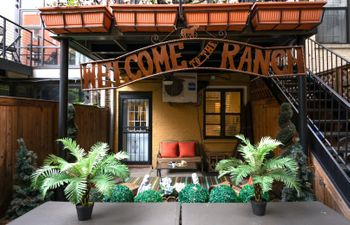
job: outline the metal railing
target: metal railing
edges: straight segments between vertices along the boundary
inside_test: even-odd
[[[307,68],[306,91],[308,126],[309,133],[308,140],[310,148],[319,162],[320,162],[335,186],[349,207],[350,207],[350,197],[349,193],[350,187],[350,114],[349,91],[349,61],[314,40],[307,39],[305,47],[305,59]],[[271,90],[280,101],[287,101],[292,104],[294,111],[298,114],[299,103],[298,94],[299,90],[298,85],[298,79],[296,75],[295,77],[275,77],[268,81]]]
[[[126,151],[128,153],[129,157],[128,162],[131,163],[140,163],[138,164],[148,163],[151,157],[149,153],[150,146],[149,139],[150,135],[150,131],[149,127],[145,126],[135,126],[131,127],[123,127],[122,134],[122,142],[123,144],[122,149]]]
[[[339,191],[343,196],[348,205],[350,206],[350,197],[348,193],[350,186],[350,104],[336,94],[321,78],[314,74],[309,70],[307,74],[307,110],[309,134],[308,142],[315,156],[323,166]],[[298,107],[299,103],[298,96],[298,88],[297,77],[289,78],[284,78],[274,77],[269,85],[276,96],[282,101],[287,101],[292,104],[294,111],[298,113]]]
[[[0,58],[6,59],[14,62],[19,63],[30,66],[32,66],[32,49],[33,43],[32,32],[29,30],[2,16],[0,14]]]
[[[33,66],[36,67],[51,65],[58,65],[59,55],[59,48],[60,48],[59,44],[56,44],[40,36],[37,36],[35,40],[33,42]]]
[[[346,170],[350,171],[350,104],[342,99],[320,78],[309,70],[307,77],[307,111],[309,124],[313,130],[324,143],[327,147],[327,151],[329,151]],[[297,94],[298,88],[295,77],[294,80],[282,78],[273,78],[274,82],[286,95],[294,106],[297,108],[299,103]]]
[[[311,39],[307,39],[305,45],[306,66],[313,74],[321,79],[327,85],[348,102],[350,101],[350,61],[340,56],[330,49],[315,41]]]

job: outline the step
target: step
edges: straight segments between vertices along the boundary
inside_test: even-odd
[[[321,123],[322,124],[315,122],[317,123],[314,123],[318,129],[320,131],[324,133],[325,131],[328,135],[329,133],[329,136],[333,136],[338,137],[336,136],[340,133],[341,134],[342,132],[346,133],[346,128],[344,127],[340,128],[336,128],[336,124],[334,125],[330,124],[326,124],[328,126],[323,126],[326,125]],[[329,126],[333,126],[334,127],[329,127]],[[345,134],[344,134],[345,136],[347,135]],[[349,134],[350,136],[350,131]]]
[[[338,139],[350,136],[350,132],[343,131],[339,131],[333,132],[325,131],[327,132],[322,132],[324,136],[329,137],[331,137],[338,138]]]
[[[310,99],[306,99],[310,102],[326,102],[331,103],[333,100],[335,104],[336,102],[337,104],[336,100],[334,100],[330,98],[314,98]]]
[[[280,83],[285,86],[288,87],[298,87],[298,82],[290,81],[292,82],[282,81]],[[315,84],[309,82],[308,84],[307,82],[307,88],[308,88],[312,87],[310,88],[314,89]]]
[[[309,108],[307,109],[311,111],[315,111],[319,112],[317,111],[326,112],[334,112],[338,113],[339,112],[344,113],[347,111],[344,109],[340,108],[340,111],[339,108],[323,108],[325,107],[321,108],[315,108],[311,107],[313,108]]]
[[[343,119],[339,120],[333,119],[323,119],[319,121],[323,122],[321,123],[334,123],[336,124],[341,123],[339,124],[345,123],[349,123],[349,121]],[[316,123],[320,120],[318,120],[315,121]]]
[[[327,117],[325,118],[319,118],[321,115],[321,117],[325,115],[313,114],[308,114],[308,117],[314,122],[312,123],[319,124],[324,124],[345,125],[342,127],[346,127],[347,124],[348,128],[350,126],[350,122],[345,119],[342,118],[340,119],[339,120],[334,117],[332,118]]]
[[[295,88],[285,88],[283,89],[291,93],[292,94],[297,94],[299,93],[299,89],[297,88],[293,89]],[[324,94],[324,92],[316,93],[318,92],[308,91],[307,89],[306,93],[309,94]]]

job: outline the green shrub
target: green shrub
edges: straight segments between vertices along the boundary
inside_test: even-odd
[[[314,201],[315,197],[313,193],[312,182],[313,184],[314,175],[312,171],[309,166],[307,158],[299,141],[295,144],[288,146],[285,150],[284,154],[294,159],[298,164],[299,171],[297,176],[299,181],[301,185],[299,193],[295,190],[291,188],[285,187],[282,190],[282,201]]]
[[[35,171],[36,167],[37,155],[32,151],[28,150],[23,139],[21,138],[17,140],[19,147],[16,156],[16,170],[14,183],[13,188],[13,195],[8,209],[6,213],[7,218],[14,219],[22,215],[38,206],[45,201],[40,197],[40,192],[35,189],[31,186],[31,180],[30,175]],[[47,199],[50,198],[51,194],[49,194]]]
[[[293,141],[293,137],[295,136],[296,132],[296,127],[291,120],[293,116],[293,111],[292,106],[288,103],[283,103],[280,108],[280,114],[278,122],[281,129],[277,135],[276,139],[278,140],[285,146],[291,145]]]
[[[208,190],[205,189],[201,186],[197,184],[198,185],[191,184],[187,184],[186,187],[181,190],[178,196],[178,198],[181,203],[203,203],[208,202],[209,199],[209,195]]]
[[[244,185],[240,191],[239,196],[239,200],[244,203],[250,202],[250,201],[254,196],[254,189],[253,185]],[[269,195],[266,191],[262,196],[262,199],[266,201],[269,201]]]
[[[159,192],[158,192],[154,190],[147,190],[138,194],[135,198],[135,202],[142,202],[146,203],[155,202],[161,202],[163,201],[162,197]]]
[[[234,190],[230,187],[225,185],[221,185],[216,187],[210,192],[209,201],[211,203],[225,203],[238,202],[239,200],[237,195]]]
[[[103,199],[103,201],[108,202],[132,202],[134,201],[134,197],[132,192],[128,187],[121,185],[116,185],[112,190],[110,194],[111,195],[105,195]]]

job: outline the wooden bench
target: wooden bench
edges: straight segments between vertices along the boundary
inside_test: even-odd
[[[203,174],[203,155],[201,150],[197,141],[189,140],[184,141],[180,141],[168,140],[169,141],[164,141],[160,142],[159,147],[159,149],[157,157],[157,175],[160,176],[160,170],[163,169],[193,169],[193,165],[197,165],[200,164],[201,171]],[[189,142],[194,142],[195,146],[195,155],[193,156],[180,157],[180,153],[175,157],[166,157],[162,156],[162,153],[166,150],[162,148],[164,148],[164,144],[169,143],[177,143],[181,146],[182,145],[178,143],[191,143]],[[180,161],[185,161],[189,164],[188,165],[187,167],[176,167],[166,166],[171,162],[182,162]]]

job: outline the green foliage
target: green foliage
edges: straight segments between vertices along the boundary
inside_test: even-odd
[[[278,122],[281,129],[276,138],[278,140],[285,146],[287,146],[291,144],[294,136],[296,132],[296,128],[294,124],[293,124],[291,120],[293,116],[293,111],[291,105],[288,103],[283,103],[280,108],[280,113],[279,120]]]
[[[138,194],[135,198],[135,202],[151,203],[152,202],[161,202],[163,201],[162,197],[160,193],[154,190],[147,190]]]
[[[307,157],[304,153],[303,149],[299,142],[295,143],[293,140],[293,138],[298,136],[295,125],[291,121],[293,114],[292,106],[288,103],[283,103],[280,110],[279,125],[281,127],[281,131],[277,134],[277,139],[281,141],[284,145],[283,147],[284,151],[282,156],[286,156],[292,159],[297,162],[298,166],[297,177],[300,183],[300,187],[299,194],[295,189],[288,187],[284,187],[282,191],[282,201],[307,201],[314,200],[314,196],[312,188],[312,184],[313,174],[308,165]]]
[[[282,201],[314,201],[315,199],[313,192],[312,187],[313,174],[310,168],[309,169],[307,158],[300,143],[298,141],[296,144],[289,146],[286,150],[284,154],[292,158],[296,161],[298,162],[298,166],[299,168],[297,176],[300,183],[300,189],[299,196],[295,190],[287,187],[284,187],[282,191]]]
[[[179,201],[182,203],[203,203],[208,202],[209,198],[209,194],[208,190],[207,190],[200,185],[198,184],[196,185],[192,184],[188,184],[181,190],[178,196]]]
[[[70,139],[76,140],[78,133],[78,129],[76,124],[75,123],[75,113],[76,115],[75,109],[73,104],[68,104],[67,122],[67,137],[72,138]]]
[[[110,194],[109,195],[105,195],[103,200],[106,202],[132,202],[134,201],[134,197],[132,192],[128,187],[121,185],[117,185],[115,186],[114,186]]]
[[[224,185],[220,185],[211,190],[209,198],[209,202],[212,203],[226,203],[237,202],[239,201],[238,197],[236,193],[231,187]]]
[[[239,201],[245,203],[250,202],[251,199],[254,198],[254,186],[252,185],[244,185],[240,191],[239,194]],[[265,201],[269,201],[269,196],[268,192],[265,192],[264,194],[263,192],[262,199]]]
[[[262,197],[263,193],[268,192],[272,189],[272,183],[275,181],[279,181],[285,184],[286,187],[293,188],[299,191],[299,184],[297,181],[297,175],[298,167],[296,161],[289,157],[280,157],[269,159],[267,157],[275,148],[281,144],[280,142],[269,137],[263,137],[257,145],[253,145],[242,135],[235,136],[243,142],[238,149],[245,161],[234,159],[224,160],[220,161],[216,167],[221,177],[225,175],[230,175],[232,182],[238,185],[245,179],[251,176],[253,180],[254,190],[254,196],[256,201],[262,201]]]
[[[13,195],[12,200],[8,209],[6,213],[7,218],[14,219],[20,216],[41,204],[43,201],[40,196],[39,192],[31,186],[31,174],[35,171],[36,167],[36,162],[37,158],[36,154],[32,151],[28,150],[23,139],[18,139],[19,148],[17,152],[16,169],[15,179],[13,189]]]
[[[127,166],[123,165],[118,159],[122,156],[124,157],[124,153],[108,154],[109,146],[105,143],[97,143],[91,147],[90,151],[87,154],[76,142],[69,138],[57,140],[63,144],[65,150],[68,150],[71,155],[75,158],[75,161],[71,163],[55,155],[51,155],[44,161],[44,165],[33,173],[32,178],[32,182],[33,186],[39,189],[43,196],[46,196],[48,190],[56,189],[61,186],[65,186],[64,192],[68,200],[73,203],[85,206],[89,205],[91,187],[95,187],[101,194],[106,194],[110,192],[114,186],[114,179],[117,177],[124,178],[128,177],[129,173]]]
[[[287,123],[292,119],[293,115],[293,111],[291,105],[289,103],[285,102],[286,103],[282,103],[280,108],[280,112],[281,114],[279,118],[279,122],[278,120],[280,126],[282,126]]]

